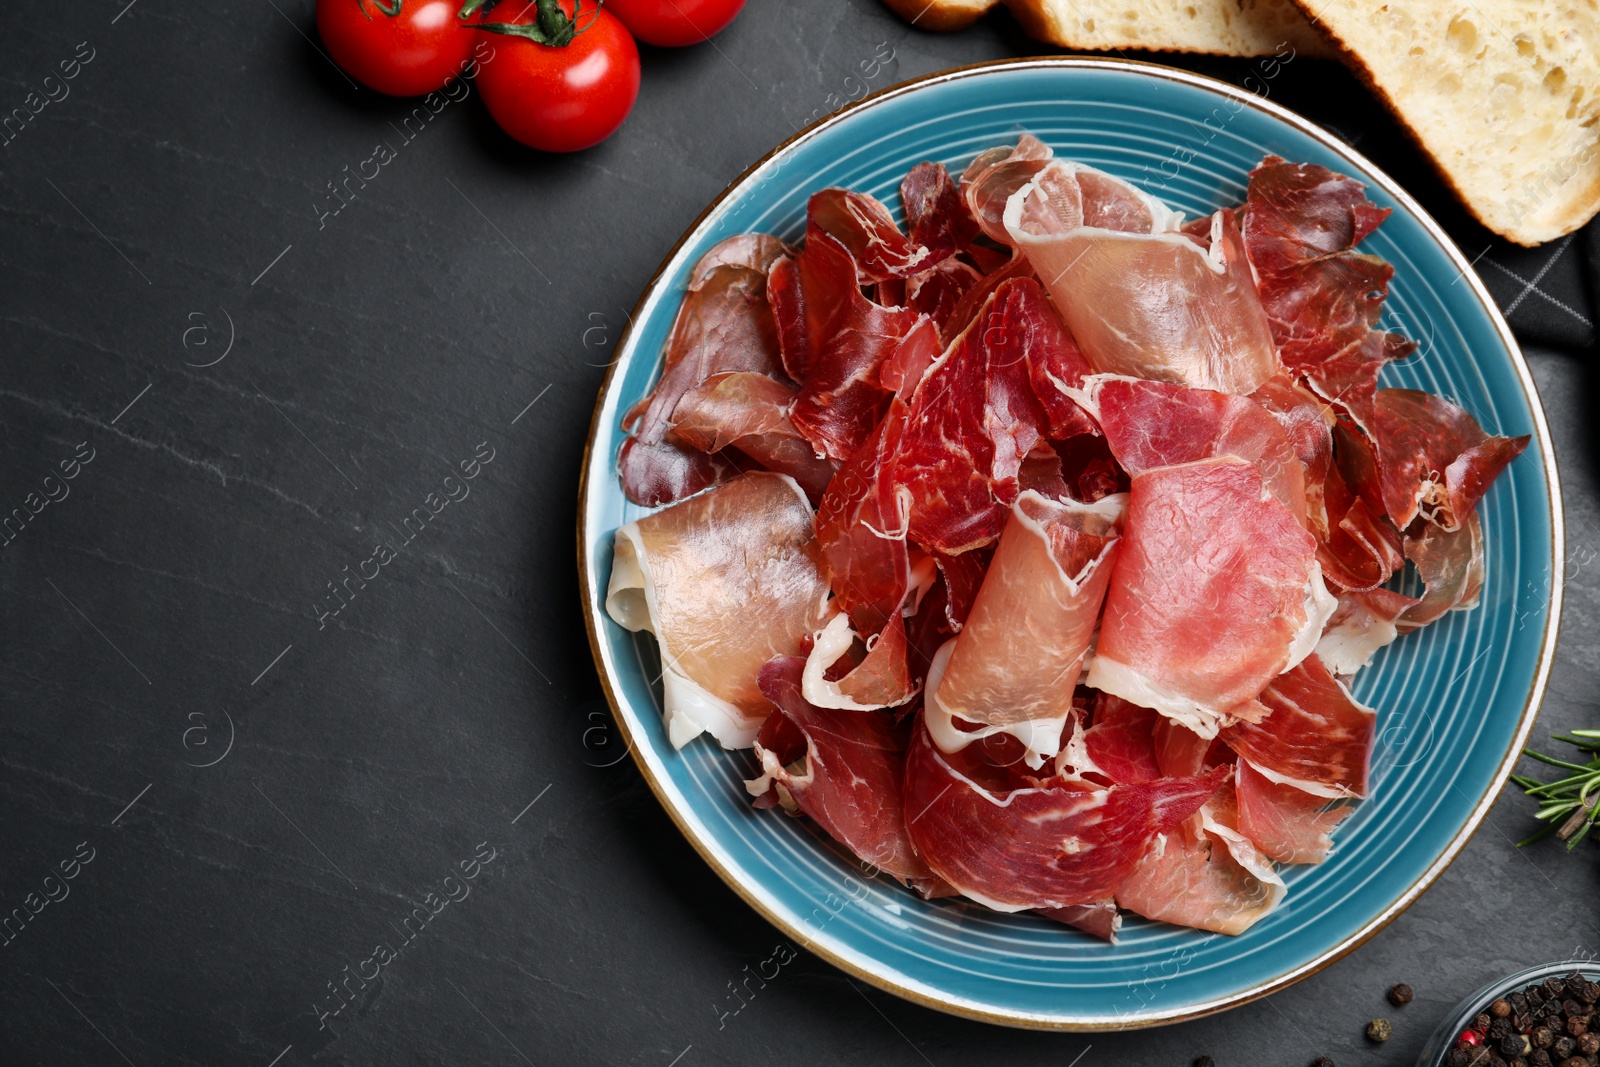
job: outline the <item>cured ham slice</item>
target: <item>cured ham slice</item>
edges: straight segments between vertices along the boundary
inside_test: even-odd
[[[1013,194],[1034,178],[1052,158],[1053,150],[1031,135],[1023,134],[1015,147],[998,147],[980,154],[966,168],[960,182],[960,191],[970,213],[987,237],[1002,244],[1009,245],[1013,242],[1003,218],[1007,202]]]
[[[1154,733],[1161,716],[1155,711],[1135,705],[1112,695],[1101,693],[1095,699],[1092,725],[1084,735],[1085,752],[1094,770],[1106,777],[1111,784],[1134,784],[1162,777],[1163,772],[1157,762]]]
[[[1251,394],[1251,398],[1272,414],[1280,423],[1302,467],[1306,496],[1307,526],[1321,543],[1328,538],[1329,520],[1326,499],[1326,484],[1333,465],[1332,428],[1336,422],[1333,410],[1326,401],[1301,385],[1289,374],[1280,372]]]
[[[1363,797],[1367,794],[1369,766],[1375,731],[1375,712],[1358,703],[1314,654],[1266,688],[1259,699],[1269,712],[1260,722],[1235,724],[1221,733],[1226,743],[1273,782],[1292,785],[1310,794],[1326,798]]]
[[[822,709],[805,700],[802,690],[803,660],[780,656],[764,666],[759,675],[760,690],[776,709],[754,744],[763,774],[744,784],[759,806],[779,804],[805,814],[860,858],[930,897],[944,888],[915,852],[908,835],[900,790],[905,758],[903,741],[888,715]]]
[[[825,231],[838,240],[850,253],[856,264],[859,283],[868,284],[895,278],[905,278],[928,269],[938,260],[954,251],[953,247],[937,253],[910,239],[900,230],[886,206],[872,196],[837,188],[828,188],[811,195],[807,207],[808,225]]]
[[[625,629],[655,633],[661,653],[664,721],[670,741],[678,748],[707,731],[726,748],[749,748],[771,707],[756,682],[760,667],[774,656],[796,654],[822,620],[827,590],[818,565],[811,510],[801,489],[788,477],[758,471],[619,528],[605,607],[609,616]]]
[[[1053,161],[1009,199],[1004,222],[1015,246],[1027,256],[1095,370],[1235,393],[1251,393],[1279,371],[1279,361],[1236,223],[1228,211],[1215,214],[1207,245],[1177,231],[1180,218],[1161,203],[1118,180],[1080,166]]]
[[[1108,591],[1097,650],[1086,679],[1090,686],[1157,710],[1206,738],[1250,710],[1250,702],[1268,683],[1309,655],[1337,601],[1324,588],[1316,560],[1316,542],[1284,505],[1264,491],[1261,473],[1252,463],[1227,457],[1149,470],[1133,478],[1124,536]]]
[[[850,625],[849,617],[842,613],[833,617],[816,637],[812,650],[806,658],[802,690],[807,701],[820,707],[854,711],[868,711],[901,705],[916,695],[919,687],[910,675],[907,663],[907,641],[903,617],[896,613],[879,633],[864,641],[865,653],[858,664],[847,658],[860,639]],[[829,676],[841,661],[848,666],[848,673],[836,680]]]
[[[904,802],[912,842],[929,867],[964,895],[995,910],[1008,912],[1096,903],[1112,895],[1150,841],[1189,817],[1224,784],[1225,771],[1198,778],[1162,780],[1103,788],[1060,782],[1014,788],[990,788],[958,769],[959,757],[942,754],[925,729],[914,729],[907,756]]]
[[[1384,588],[1362,591],[1343,591],[1338,594],[1339,605],[1328,621],[1316,648],[1316,655],[1333,675],[1348,677],[1367,667],[1378,650],[1393,642],[1398,635],[1397,621],[1419,600]]]
[[[925,713],[929,730],[941,748],[950,752],[988,734],[1009,733],[1026,745],[1030,766],[1037,767],[1060,750],[1064,725],[1073,707],[1073,693],[1093,636],[1116,551],[1125,499],[1113,496],[1092,505],[1056,502],[1030,491],[1019,495],[970,615],[936,681],[931,678]]]
[[[637,504],[653,506],[674,502],[734,475],[738,467],[716,452],[704,452],[669,438],[673,413],[684,395],[715,374],[741,371],[777,377],[781,373],[776,326],[768,303],[765,265],[777,239],[755,240],[733,238],[714,247],[701,261],[675,320],[664,354],[661,376],[651,393],[628,413],[622,425],[634,432],[623,442],[617,460],[624,491]]]
[[[810,444],[799,434],[788,415],[797,391],[767,375],[750,372],[736,372],[712,376],[683,395],[673,411],[670,437],[708,454],[735,448],[764,470],[791,475],[813,501],[819,500],[834,473],[834,463],[816,455]]]
[[[1415,564],[1425,587],[1423,597],[1403,613],[1396,622],[1399,634],[1409,633],[1442,617],[1451,610],[1470,609],[1476,606],[1483,579],[1484,564],[1481,525],[1475,513],[1456,531],[1448,531],[1428,522],[1417,522],[1406,538],[1406,554]]]
[[[1332,844],[1330,833],[1356,809],[1349,804],[1331,804],[1327,799],[1307,792],[1293,785],[1274,781],[1243,758],[1237,764],[1235,785],[1239,830],[1262,852],[1274,860],[1288,864],[1316,864],[1327,858]]]
[[[929,249],[934,256],[949,255],[964,249],[979,233],[980,229],[946,168],[940,163],[924,162],[913,167],[902,181],[900,191],[910,238],[916,244]]]
[[[1272,413],[1248,397],[1126,377],[1105,375],[1088,378],[1083,386],[1112,454],[1131,476],[1151,469],[1230,455],[1251,462],[1258,468],[1268,491],[1289,509],[1304,526],[1307,520],[1305,470],[1284,428]]]
[[[1237,816],[1231,796],[1212,801],[1180,828],[1158,835],[1140,856],[1136,867],[1116,892],[1118,906],[1149,918],[1231,935],[1241,934],[1277,907],[1287,890],[1268,858],[1236,826]]]
[[[688,289],[694,291],[702,287],[716,269],[723,266],[739,266],[765,275],[779,258],[792,254],[794,250],[780,239],[772,235],[760,233],[746,233],[724,239],[703,255],[691,272]]]
[[[941,333],[952,321],[966,296],[984,282],[984,277],[972,266],[959,259],[945,259],[926,271],[908,278],[905,285],[907,305],[916,311],[929,317]]]
[[[849,613],[859,633],[877,634],[900,609],[909,589],[910,567],[906,535],[910,497],[885,476],[884,466],[899,450],[906,410],[897,399],[874,435],[835,475],[822,499],[817,516],[816,529],[830,586],[835,590],[836,606]]]
[[[1096,903],[1053,909],[1042,909],[1038,911],[1041,916],[1073,927],[1114,944],[1122,925],[1122,917],[1113,899],[1107,899]]]
[[[857,266],[849,250],[833,236],[813,225],[800,255],[777,260],[770,271],[767,287],[784,369],[801,386],[790,415],[796,427],[819,452],[838,462],[846,459],[867,439],[883,414],[890,394],[879,383],[878,370],[920,318],[912,309],[881,307],[862,294],[857,279]]]
[[[1461,527],[1496,476],[1528,445],[1530,435],[1512,438],[1487,435],[1471,415],[1442,397],[1416,390],[1386,388],[1377,392],[1375,435],[1384,504],[1395,525],[1404,530],[1419,514],[1449,532]]]
[[[926,373],[912,397],[905,430],[892,463],[892,479],[910,499],[909,537],[929,549],[954,556],[997,539],[1017,491],[1022,460],[1045,435],[1093,429],[1088,417],[1053,383],[1079,381],[1087,366],[1037,283],[1019,278],[1002,284],[978,317]]]

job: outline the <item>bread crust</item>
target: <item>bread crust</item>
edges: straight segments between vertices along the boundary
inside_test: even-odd
[[[885,4],[899,16],[918,28],[939,32],[947,32],[962,29],[970,25],[998,4],[1000,0],[980,0],[977,4],[953,0],[884,0]]]
[[[1493,233],[1524,247],[1534,247],[1569,234],[1582,227],[1600,211],[1600,178],[1592,178],[1587,189],[1567,201],[1567,207],[1550,226],[1550,232],[1503,225],[1489,217],[1434,154],[1397,101],[1389,94],[1365,59],[1331,27],[1317,17],[1320,6],[1315,0],[1292,0],[1311,24],[1328,42],[1339,58],[1382,103],[1458,200],[1477,221]]]

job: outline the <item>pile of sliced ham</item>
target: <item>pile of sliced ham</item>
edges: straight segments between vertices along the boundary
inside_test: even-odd
[[[1485,559],[1476,503],[1529,439],[1493,436],[1446,398],[1378,385],[1380,369],[1415,346],[1376,327],[1393,268],[1355,247],[1386,218],[1352,178],[1270,156],[1251,172],[1246,202],[1190,223],[1141,190],[1024,138],[976,157],[957,181],[937,162],[917,165],[901,185],[904,226],[874,197],[834,187],[812,195],[802,244],[750,233],[716,245],[692,272],[654,391],[627,415],[618,472],[631,500],[660,509],[618,531],[607,609],[618,624],[658,638],[667,733],[677,747],[706,732],[727,748],[753,749],[753,804],[806,817],[866,862],[927,897],[958,896],[1002,912],[1031,911],[1110,939],[1126,913],[1227,934],[1245,931],[1284,899],[1278,865],[1322,862],[1338,825],[1367,793],[1376,714],[1351,696],[1350,679],[1395,638],[1477,602]],[[1409,564],[1424,587],[1420,598],[1394,591]]]

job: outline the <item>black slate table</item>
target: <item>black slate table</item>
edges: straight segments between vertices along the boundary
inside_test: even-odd
[[[953,37],[913,31],[872,0],[786,5],[759,0],[712,46],[646,53],[640,104],[620,135],[590,153],[557,159],[518,149],[496,130],[476,100],[450,101],[335,215],[330,193],[413,108],[351,87],[315,47],[310,0],[98,0],[9,11],[0,43],[0,110],[21,106],[65,60],[79,65],[65,95],[7,131],[0,149],[0,510],[46,501],[0,548],[0,914],[46,901],[0,948],[0,1062],[8,1064],[926,1064],[1181,1065],[1206,1052],[1220,1065],[1408,1064],[1443,1011],[1484,980],[1522,965],[1600,949],[1595,852],[1512,846],[1530,827],[1528,802],[1510,792],[1439,884],[1370,944],[1285,992],[1225,1015],[1156,1031],[1100,1035],[1026,1034],[947,1017],[893,998],[803,953],[735,1013],[729,988],[787,943],[697,860],[611,737],[583,632],[573,560],[577,473],[592,403],[623,318],[664,253],[710,199],[768,148],[858,91],[859,63],[893,49],[872,89],[944,67],[1040,50],[1002,16]],[[1593,722],[1600,673],[1595,370],[1579,353],[1529,352],[1555,432],[1568,510],[1565,637],[1537,734]],[[1468,225],[1393,126],[1338,67],[1305,59],[1273,81],[1273,97],[1327,122],[1406,181],[1450,225]],[[373,580],[344,585],[465,460],[477,474]],[[1242,81],[1248,62],[1177,58],[1175,63]],[[397,947],[374,981],[353,980],[379,941]],[[1374,1048],[1360,1034],[1374,1015],[1395,1019],[1394,1040]],[[1418,991],[1412,1006],[1390,1010],[1382,992],[1400,979]]]

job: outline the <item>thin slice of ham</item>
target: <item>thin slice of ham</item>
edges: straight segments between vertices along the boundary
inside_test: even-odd
[[[1030,135],[1023,134],[1015,146],[994,148],[980,154],[966,168],[960,180],[960,194],[986,237],[1008,246],[1013,241],[1003,221],[1006,204],[1010,197],[1040,172],[1053,156],[1052,148]]]
[[[1094,413],[1114,457],[1132,477],[1154,468],[1231,455],[1253,463],[1260,471],[1266,488],[1305,526],[1307,513],[1305,469],[1288,435],[1274,414],[1249,397],[1115,375],[1097,375],[1084,379],[1085,406]]]
[[[1119,888],[1115,898],[1121,907],[1149,918],[1231,935],[1241,934],[1276,908],[1287,889],[1268,858],[1237,827],[1238,814],[1231,795],[1221,794],[1179,828],[1155,837]]]
[[[1531,436],[1507,437],[1487,435],[1471,415],[1445,398],[1417,390],[1383,389],[1377,392],[1375,437],[1383,498],[1389,517],[1404,531],[1419,514],[1449,532],[1460,528],[1497,475],[1528,445]]]
[[[834,616],[818,634],[805,662],[803,689],[806,700],[816,706],[841,710],[866,711],[899,706],[917,695],[920,685],[911,677],[907,662],[907,640],[903,617],[896,612],[878,635],[870,635],[864,642],[851,627],[849,615],[841,613]],[[853,663],[847,657],[859,641],[866,650],[859,663]],[[837,679],[829,678],[832,671],[841,661],[849,666],[848,672]]]
[[[1221,735],[1228,745],[1274,782],[1292,785],[1310,794],[1326,798],[1363,797],[1367,795],[1369,769],[1375,734],[1375,711],[1359,703],[1315,654],[1265,688],[1259,700],[1269,712],[1257,722],[1242,722],[1226,728]]]
[[[1338,593],[1339,606],[1328,621],[1316,648],[1316,654],[1333,675],[1349,677],[1368,666],[1378,651],[1394,641],[1399,633],[1397,623],[1408,610],[1419,603],[1418,599],[1382,587],[1364,591],[1346,590]]]
[[[796,430],[789,416],[797,390],[762,373],[733,372],[711,376],[681,397],[673,412],[669,437],[706,453],[736,449],[762,469],[792,476],[814,503],[820,499],[835,471],[834,463],[816,454],[808,441]]]
[[[1420,520],[1406,533],[1405,554],[1415,565],[1425,587],[1421,600],[1408,608],[1396,621],[1399,634],[1409,633],[1443,617],[1449,611],[1476,608],[1484,576],[1484,551],[1481,525],[1475,512],[1456,531],[1448,531],[1432,523]]]
[[[886,206],[870,195],[839,188],[827,188],[811,195],[807,205],[808,241],[814,228],[823,230],[841,242],[850,252],[857,266],[858,280],[864,285],[894,278],[905,278],[926,270],[956,249],[952,245],[935,252],[908,237],[900,230]]]
[[[761,472],[747,474],[717,488],[623,526],[618,530],[605,610],[624,629],[655,633],[661,651],[664,719],[670,741],[679,748],[703,732],[710,732],[725,748],[749,748],[771,707],[756,681],[761,666],[776,655],[796,655],[809,635],[821,625],[827,589],[818,564],[811,509],[802,491],[790,477]]]
[[[1251,393],[1280,370],[1278,357],[1233,214],[1217,212],[1206,245],[1178,231],[1181,218],[1159,202],[1120,180],[1078,165],[1052,161],[1008,200],[1003,220],[1015,246],[1029,258],[1095,370],[1237,393]]]
[[[1087,676],[1088,685],[1161,712],[1206,738],[1249,712],[1252,700],[1271,680],[1309,656],[1337,602],[1322,583],[1314,539],[1283,504],[1265,491],[1259,468],[1242,459],[1227,457],[1152,469],[1134,477],[1122,545],[1112,575],[1097,649]]]
[[[776,710],[754,743],[762,774],[744,785],[760,807],[787,800],[862,860],[931,896],[944,889],[913,848],[907,832],[901,789],[905,757],[902,737],[887,714],[843,711],[818,707],[807,701],[802,690],[803,661],[795,657],[779,657],[764,665],[759,674],[760,689]]]
[[[1010,733],[1027,747],[1029,764],[1035,768],[1058,753],[1079,675],[1093,636],[1116,551],[1125,499],[1115,495],[1091,505],[1054,501],[1028,490],[1018,497],[970,615],[935,683],[931,678],[925,713],[929,730],[942,749],[951,752],[989,734]]]
[[[1170,830],[1193,813],[1225,783],[1225,771],[1199,778],[1169,779],[1105,788],[1053,781],[1043,785],[998,789],[982,784],[958,768],[962,754],[945,755],[920,725],[912,734],[907,757],[904,803],[911,840],[929,867],[967,897],[1002,912],[1093,904],[1112,896],[1151,840]]]
[[[1068,925],[1109,942],[1115,944],[1122,925],[1122,916],[1113,899],[1108,899],[1094,903],[1053,909],[1039,909],[1038,914],[1050,920]]]
[[[1269,857],[1285,864],[1316,864],[1327,858],[1332,845],[1331,832],[1355,810],[1354,805],[1333,802],[1288,783],[1275,781],[1241,757],[1236,767],[1235,790],[1239,816],[1238,829]]]
[[[1109,694],[1101,693],[1094,697],[1092,724],[1083,737],[1084,752],[1094,772],[1101,774],[1112,784],[1133,784],[1152,780],[1164,776],[1157,760],[1154,734],[1158,721],[1165,721],[1152,709],[1143,708]]]
[[[964,249],[980,232],[977,221],[971,214],[956,183],[942,163],[924,162],[913,167],[901,182],[900,191],[908,232],[913,242],[930,250],[933,255],[949,255]]]

